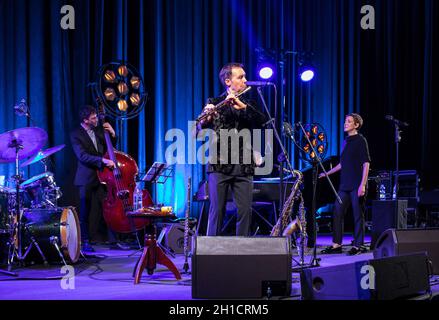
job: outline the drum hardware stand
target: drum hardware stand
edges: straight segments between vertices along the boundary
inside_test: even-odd
[[[63,263],[66,267],[67,265],[67,264],[60,250],[58,243],[59,239],[57,238],[59,237],[53,236],[50,237],[50,242],[53,244],[56,249],[58,253],[58,254],[62,260]]]
[[[27,255],[30,251],[34,244],[44,261],[47,265],[47,261],[38,244],[32,234],[28,228],[28,226],[24,226],[24,228],[29,234],[31,241],[31,245],[27,249],[24,256],[22,250],[22,233],[23,229],[22,222],[22,214],[20,206],[20,188],[21,176],[19,170],[19,150],[23,149],[23,145],[15,138],[8,146],[10,148],[15,148],[16,152],[15,163],[15,176],[12,177],[15,181],[16,193],[15,214],[17,218],[16,228],[17,240],[17,248],[13,250],[9,250],[10,254],[12,254],[12,257],[8,257],[8,262],[12,263],[15,255],[17,259],[19,264],[22,264]],[[13,239],[10,239],[10,246],[12,246],[14,242]]]
[[[32,248],[32,246],[36,246],[35,247],[39,253],[43,260],[44,265],[48,265],[48,262],[38,243],[35,239],[28,227],[28,226],[25,225],[24,227],[26,232],[28,232],[31,242],[31,244],[26,250],[21,260],[24,260],[29,253]]]

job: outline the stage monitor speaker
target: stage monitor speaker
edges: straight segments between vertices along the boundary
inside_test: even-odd
[[[274,296],[289,296],[291,292],[291,267],[292,259],[289,239],[284,237],[206,237],[194,237],[193,245],[192,268],[192,298],[218,299],[227,298],[261,298],[269,292]]]
[[[372,202],[372,213],[371,246],[372,251],[375,247],[375,245],[377,240],[384,231],[391,228],[403,229],[407,229],[407,200],[398,200],[398,207],[396,211],[396,201],[392,200],[377,200]]]
[[[175,223],[171,225],[169,230],[166,234],[165,239],[165,245],[175,253],[180,254],[184,253],[184,224],[180,223]],[[188,246],[189,251],[191,250],[192,238],[194,231],[191,229],[189,229],[189,233]]]
[[[430,290],[428,266],[428,259],[425,253],[419,253],[410,255],[361,261],[349,264],[302,270],[301,277],[301,286],[303,299],[308,300],[391,300],[424,294]]]
[[[374,257],[379,258],[388,257],[417,252],[426,252],[433,265],[433,274],[439,274],[439,229],[412,229],[402,230],[390,229],[385,231],[377,241],[375,250],[374,251]]]

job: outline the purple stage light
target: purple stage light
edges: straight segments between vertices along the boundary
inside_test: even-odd
[[[300,77],[303,82],[306,82],[311,81],[314,77],[314,71],[310,69],[304,69],[303,72],[300,73]]]
[[[274,73],[272,68],[268,66],[264,66],[266,67],[263,67],[259,70],[259,74],[260,78],[265,79],[269,79],[273,76],[273,72]]]

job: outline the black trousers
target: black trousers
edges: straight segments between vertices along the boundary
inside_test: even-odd
[[[248,236],[250,228],[252,209],[252,200],[253,180],[253,176],[232,176],[220,173],[214,172],[209,174],[208,183],[209,181],[209,195],[210,201],[209,216],[207,230],[207,236],[215,236],[219,235],[223,223],[223,219],[226,211],[227,195],[229,188],[231,189],[237,209],[236,236]]]
[[[364,244],[365,224],[365,219],[364,215],[365,207],[365,196],[359,198],[357,189],[350,191],[345,191],[339,190],[338,193],[343,203],[341,205],[336,199],[335,204],[335,209],[333,219],[333,243],[342,244],[344,228],[344,217],[346,212],[350,205],[352,205],[353,214],[354,220],[354,246],[359,247]]]
[[[103,218],[102,207],[102,201],[105,197],[105,189],[100,183],[95,185],[89,185],[79,186],[80,200],[80,215],[79,213],[81,232],[81,237],[82,241],[105,241],[107,237],[106,225]]]

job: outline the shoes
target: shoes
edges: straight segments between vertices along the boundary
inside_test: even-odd
[[[81,250],[84,253],[90,253],[95,252],[95,249],[90,245],[88,241],[85,241],[82,243]]]
[[[322,250],[321,253],[322,254],[338,254],[342,253],[342,246],[335,248],[332,246],[328,246],[328,247]]]
[[[125,250],[131,250],[131,247],[128,245],[121,242],[117,242],[113,245],[114,249]]]
[[[347,255],[351,256],[360,254],[365,253],[368,251],[366,247],[362,246],[359,248],[353,247],[348,251]]]

